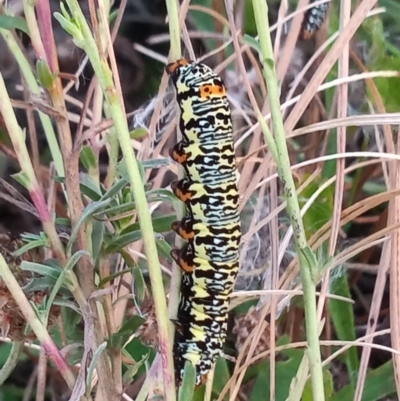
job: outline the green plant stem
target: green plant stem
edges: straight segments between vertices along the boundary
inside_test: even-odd
[[[42,192],[36,178],[35,174],[25,142],[25,136],[16,119],[4,81],[3,77],[0,73],[0,98],[2,99],[0,103],[0,111],[3,117],[6,126],[23,175],[22,177],[24,185],[29,192],[31,198],[37,210],[45,231],[49,239],[54,252],[58,259],[65,262],[65,257],[63,247],[52,220]]]
[[[322,365],[320,352],[316,302],[316,294],[314,278],[317,268],[317,264],[315,256],[308,245],[296,193],[296,189],[290,167],[290,161],[286,143],[286,137],[280,109],[279,93],[274,61],[274,55],[267,18],[268,14],[268,7],[265,0],[253,0],[254,15],[259,36],[264,78],[268,88],[270,108],[277,152],[277,171],[282,181],[287,202],[287,208],[293,229],[295,243],[299,259],[304,296],[304,302],[308,350],[313,396],[314,400],[325,401]]]
[[[0,33],[6,42],[8,47],[16,60],[27,84],[30,92],[32,96],[39,98],[41,94],[41,90],[29,63],[12,34],[9,30],[0,29]],[[57,174],[61,177],[65,176],[61,153],[52,123],[49,116],[38,110],[38,114],[47,140],[54,164],[56,168]]]
[[[53,106],[59,115],[56,121],[61,148],[63,163],[69,174],[64,174],[65,180],[66,198],[68,202],[68,209],[72,227],[73,229],[78,222],[83,212],[83,204],[80,191],[79,182],[79,152],[73,152],[72,145],[72,137],[68,119],[62,84],[58,75],[59,69],[55,42],[52,27],[50,5],[48,0],[41,0],[35,13],[35,3],[30,0],[24,0],[23,3],[26,20],[30,33],[31,40],[37,56],[39,58],[46,61],[50,67],[53,75],[53,80],[48,90]],[[82,257],[78,263],[79,275],[83,294],[87,299],[95,288],[93,280],[93,267],[89,257]],[[85,227],[81,226],[76,241],[75,249],[88,249],[86,241]],[[82,292],[78,293],[73,293],[80,306],[83,313],[86,309],[86,303],[82,298]],[[42,31],[46,37],[44,38],[46,46],[44,46],[40,33],[39,22]],[[63,268],[67,263],[60,260]],[[100,339],[100,343],[104,340]]]
[[[169,326],[165,295],[153,228],[139,167],[131,145],[128,126],[119,95],[114,85],[111,69],[105,59],[101,59],[92,33],[80,8],[79,3],[75,0],[66,0],[73,18],[68,20],[65,15],[56,12],[55,16],[64,28],[74,37],[75,43],[85,51],[89,58],[105,97],[112,117],[126,165],[130,180],[131,188],[136,204],[148,266],[154,299],[159,335],[160,352],[162,359],[164,382],[164,396],[167,401],[175,400],[175,391],[173,377],[173,368],[172,349],[169,339]]]
[[[18,362],[19,358],[20,355],[24,345],[24,341],[16,341],[12,343],[12,347],[6,361],[3,366],[0,370],[0,386],[2,386],[5,381],[10,375],[14,369]]]
[[[30,39],[33,47],[38,58],[43,60],[47,60],[45,49],[42,41],[40,33],[39,28],[36,22],[36,16],[34,8],[34,2],[31,0],[23,0],[23,3],[25,18],[28,26]]]
[[[174,61],[180,58],[182,54],[180,35],[181,30],[179,16],[178,2],[175,0],[166,0],[170,37],[170,54],[169,52],[170,61]],[[169,320],[169,328],[171,335],[170,340],[172,345],[174,340],[175,326],[173,322],[177,315],[180,297],[180,291],[182,276],[181,268],[174,262],[172,265],[172,274],[170,282],[169,296],[168,311],[170,319]],[[183,218],[186,212],[186,207],[184,203],[180,202],[178,206],[175,209],[177,213],[177,218],[178,220]],[[176,236],[175,245],[180,249],[183,245],[183,240],[178,236]],[[183,178],[183,169],[179,167],[178,174],[178,179]]]
[[[171,44],[169,57],[173,60],[176,60],[180,58],[182,54],[181,48],[181,44],[180,35],[181,29],[179,20],[178,1],[176,0],[166,0],[167,11],[170,36],[170,40]]]
[[[35,313],[26,297],[6,263],[2,255],[0,253],[0,275],[14,299],[17,303],[22,313],[44,349],[49,357],[55,365],[57,369],[67,383],[70,389],[74,388],[75,378],[61,354],[44,326]]]

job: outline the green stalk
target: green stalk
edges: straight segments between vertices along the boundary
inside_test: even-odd
[[[8,47],[16,60],[27,84],[30,92],[34,96],[39,98],[41,94],[41,90],[38,84],[35,76],[30,66],[28,61],[25,57],[18,44],[9,30],[0,29],[0,33],[6,42]],[[39,117],[44,130],[44,131],[58,176],[63,177],[65,176],[61,152],[57,140],[53,126],[49,116],[38,110]]]
[[[170,61],[174,61],[180,58],[182,53],[180,35],[181,29],[179,19],[178,1],[174,0],[166,0],[167,11],[169,24],[170,40],[171,44],[170,49]],[[170,282],[169,297],[168,310],[170,319],[169,326],[171,336],[170,340],[172,345],[174,341],[175,326],[172,319],[176,319],[180,298],[180,291],[182,276],[181,268],[174,262],[172,265],[172,274]],[[176,211],[177,213],[177,219],[182,219],[186,213],[186,205],[181,201]],[[176,236],[175,245],[180,249],[183,245],[183,240],[178,236]],[[181,167],[178,171],[178,179],[183,178],[183,170]]]
[[[269,31],[267,2],[263,0],[253,0],[253,6],[255,19],[260,42],[261,58],[264,76],[268,89],[270,107],[276,147],[278,154],[276,160],[278,173],[282,181],[287,202],[287,209],[293,229],[295,245],[299,258],[301,278],[303,287],[307,340],[313,396],[314,400],[325,401],[323,377],[319,340],[316,301],[316,294],[314,278],[318,274],[316,257],[308,245],[296,193],[296,189],[290,166],[290,161],[286,143],[286,137],[282,117],[280,110],[279,92],[275,68],[273,48]]]
[[[128,126],[119,95],[114,85],[111,69],[105,59],[101,59],[95,41],[77,0],[66,0],[72,16],[70,16],[65,9],[61,13],[55,13],[55,17],[67,32],[73,36],[75,44],[83,49],[88,56],[102,89],[112,117],[126,165],[130,180],[131,188],[135,201],[141,229],[151,282],[153,293],[159,333],[160,347],[163,365],[164,385],[164,396],[167,401],[175,400],[175,391],[173,377],[173,368],[172,349],[169,339],[169,326],[165,295],[152,222],[140,173],[139,167],[131,145]]]
[[[25,136],[15,116],[2,74],[0,74],[0,98],[2,99],[0,103],[0,112],[2,115],[22,172],[18,175],[20,183],[22,183],[29,192],[31,198],[37,210],[44,229],[49,239],[55,254],[61,262],[66,262],[63,247],[51,217],[43,194],[37,180],[25,142]]]
[[[12,343],[12,347],[6,361],[3,366],[0,370],[0,386],[2,386],[7,379],[9,377],[16,366],[19,360],[19,357],[24,346],[24,342],[22,341],[15,341]]]
[[[28,300],[19,285],[13,274],[10,270],[1,254],[0,255],[0,276],[6,285],[11,294],[18,305],[27,322],[40,342],[46,353],[55,365],[57,369],[67,383],[70,389],[73,389],[75,382],[75,378],[51,337],[45,327],[39,319],[32,308]]]
[[[166,0],[166,3],[168,18],[171,45],[169,57],[174,61],[180,58],[182,54],[181,48],[181,44],[180,35],[181,29],[179,20],[178,1],[176,0]]]

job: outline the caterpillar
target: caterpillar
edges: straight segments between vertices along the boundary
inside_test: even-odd
[[[208,66],[184,59],[167,65],[166,69],[176,89],[176,98],[181,112],[179,126],[183,139],[170,150],[170,157],[184,167],[185,177],[171,184],[172,191],[180,200],[186,204],[187,216],[172,224],[172,229],[187,242],[182,249],[174,249],[170,254],[182,270],[181,293],[177,316],[173,351],[177,383],[181,382],[186,360],[194,366],[196,373],[196,385],[203,383],[207,375],[219,356],[223,355],[222,349],[226,338],[229,301],[239,268],[239,245],[241,237],[241,228],[239,210],[239,196],[237,182],[238,175],[234,150],[231,113],[225,87],[220,77]]]
[[[323,3],[313,7],[306,12],[303,20],[301,33],[301,37],[306,40],[312,38],[316,32],[320,29],[326,18],[328,12],[329,6],[329,2]]]

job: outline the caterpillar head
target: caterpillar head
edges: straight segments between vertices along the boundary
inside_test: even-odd
[[[211,91],[211,95],[215,93],[213,88],[218,88],[218,95],[225,95],[225,88],[221,78],[208,66],[204,64],[186,60],[187,59],[180,59],[175,62],[171,63],[166,66],[166,71],[171,78],[174,84],[178,89],[182,88],[195,90],[201,96],[203,96],[203,91],[207,92]]]

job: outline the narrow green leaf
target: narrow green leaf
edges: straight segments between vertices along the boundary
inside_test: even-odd
[[[8,30],[16,29],[20,30],[29,36],[29,30],[26,22],[24,18],[7,15],[0,15],[0,28]]]
[[[164,239],[160,239],[156,241],[157,250],[158,250],[160,255],[164,256],[168,261],[172,263],[173,260],[171,256],[171,252],[172,248],[170,244]]]
[[[92,200],[95,201],[99,201],[103,195],[97,185],[91,179],[87,174],[83,174],[83,177],[80,184],[80,189],[83,194],[87,196]]]
[[[92,256],[95,261],[97,261],[100,255],[101,250],[104,242],[105,226],[103,222],[102,221],[94,220],[93,224],[92,237]]]
[[[114,206],[110,206],[110,207],[103,210],[103,213],[107,215],[111,215],[116,216],[127,213],[127,212],[132,211],[132,214],[135,209],[136,204],[133,200],[132,202],[128,202],[118,205]]]
[[[182,384],[179,389],[179,393],[178,400],[181,401],[187,401],[192,399],[193,398],[195,382],[196,378],[196,374],[194,366],[188,361],[186,361],[184,369],[184,373],[183,377]]]
[[[111,244],[108,245],[105,250],[108,253],[112,253],[120,251],[123,248],[128,245],[141,239],[142,238],[142,234],[141,230],[137,230],[137,231],[130,232],[127,234],[116,237]]]
[[[92,169],[97,168],[97,159],[95,154],[91,146],[87,145],[84,145],[80,153],[80,160],[85,168],[88,170]]]
[[[176,197],[170,190],[162,189],[157,189],[155,190],[151,190],[146,193],[146,198],[150,201],[168,201],[172,202],[176,201]]]
[[[329,311],[339,340],[344,341],[356,341],[356,332],[353,305],[350,303],[331,298],[329,301]],[[345,360],[351,382],[355,388],[357,382],[357,378],[359,367],[359,360],[356,347],[353,347],[345,352]],[[333,294],[351,299],[351,295],[347,277],[344,273],[337,276],[332,285],[331,290]]]
[[[42,276],[49,277],[55,280],[57,280],[59,277],[62,271],[61,269],[59,270],[47,265],[28,261],[22,261],[21,265],[21,269],[25,271],[30,271],[41,275]]]
[[[123,178],[114,183],[113,186],[109,189],[102,195],[101,200],[104,200],[110,198],[114,198],[123,188],[127,186],[129,182],[125,179]]]
[[[259,54],[261,53],[259,41],[253,37],[249,35],[245,34],[243,37],[243,42],[253,49]]]
[[[132,269],[133,276],[134,280],[133,284],[134,286],[134,292],[136,299],[139,304],[144,300],[146,293],[146,285],[141,269],[136,266],[135,265]]]
[[[121,349],[128,340],[139,328],[146,320],[143,317],[136,315],[127,320],[123,325],[119,331],[111,336],[110,341],[110,347],[117,349]]]
[[[25,236],[20,236],[25,240],[23,241],[29,240],[29,242],[25,245],[24,245],[15,252],[14,253],[15,256],[20,256],[24,253],[30,250],[41,247],[47,247],[49,244],[45,235],[41,236],[36,236],[29,239]]]
[[[140,127],[141,128],[137,128],[132,131],[130,131],[130,138],[132,139],[136,139],[136,140],[144,138],[148,135],[148,132],[146,128]]]
[[[110,199],[106,199],[108,200],[94,202],[88,205],[84,210],[78,222],[71,233],[71,235],[67,245],[67,252],[69,253],[71,250],[73,244],[78,234],[80,227],[90,218],[91,218],[94,213],[98,212],[104,208],[110,203]]]
[[[167,158],[163,158],[165,159],[154,159],[143,161],[141,162],[143,169],[156,169],[162,167],[167,166],[171,164],[171,159]]]
[[[107,342],[102,342],[96,350],[93,355],[93,358],[90,364],[89,368],[87,372],[86,385],[86,392],[85,390],[86,395],[89,395],[92,389],[92,381],[94,369],[96,368],[97,363],[100,356],[107,346]]]
[[[126,246],[142,238],[142,234],[139,223],[135,223],[130,225],[126,228],[118,235],[114,236],[109,243],[106,248],[106,252],[110,253],[119,251]],[[175,219],[175,215],[171,215],[167,216],[163,216],[152,220],[155,233],[170,231],[171,224]]]
[[[36,63],[36,70],[38,79],[41,85],[46,89],[50,89],[53,87],[55,78],[54,74],[52,73],[48,64],[46,60],[44,59],[38,59]]]
[[[10,175],[20,184],[25,188],[28,189],[32,186],[31,185],[29,177],[25,172],[21,171],[20,172]]]
[[[78,306],[73,302],[63,299],[55,299],[53,303],[55,305],[61,306],[65,308],[68,308],[78,313],[79,314],[81,314],[81,312]]]
[[[327,401],[331,400],[332,395],[334,390],[333,385],[333,379],[332,375],[329,370],[324,370],[323,375],[324,373],[324,386],[325,400]],[[311,382],[312,381],[308,380],[304,389],[303,395],[301,399],[303,401],[314,401]]]

